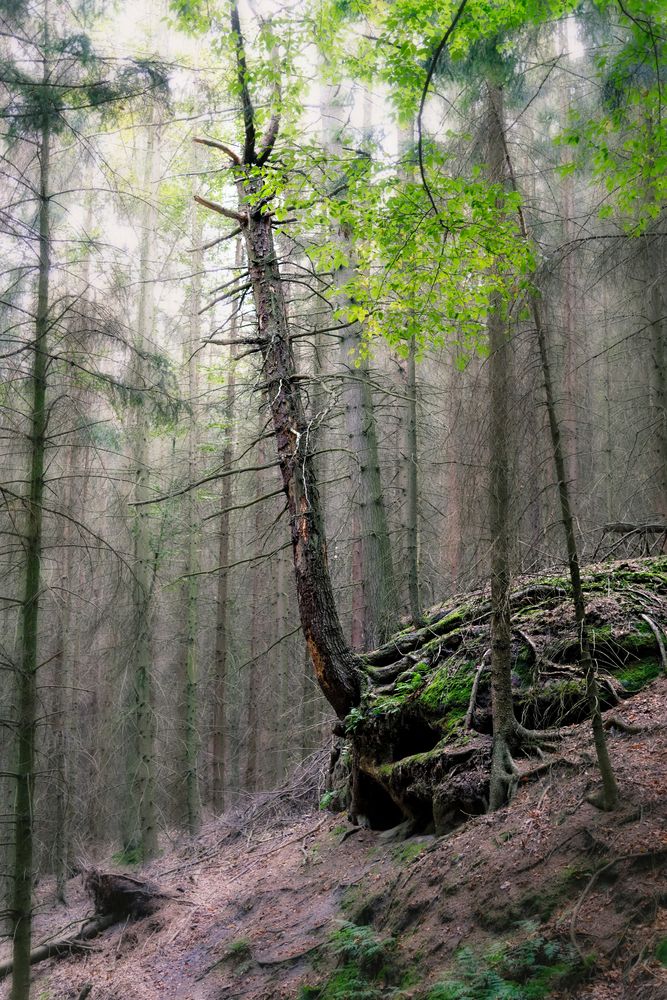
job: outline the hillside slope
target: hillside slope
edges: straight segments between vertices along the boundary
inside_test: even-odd
[[[195,842],[184,842],[146,871],[175,894],[154,916],[116,927],[89,945],[91,950],[36,967],[34,995],[42,1000],[169,1000],[320,998],[324,1000],[368,1000],[388,996],[426,1000],[567,997],[595,1000],[659,1000],[667,995],[667,679],[659,678],[637,696],[608,712],[638,732],[610,727],[610,745],[624,799],[619,811],[603,814],[585,800],[597,781],[587,724],[573,725],[559,751],[540,763],[521,761],[526,775],[511,806],[493,815],[476,816],[444,837],[424,836],[388,843],[386,833],[351,828],[345,817],[310,810],[288,824],[254,825],[231,832],[223,817]],[[69,884],[70,909],[44,904],[36,919],[36,938],[41,941],[84,913],[86,906],[80,877]],[[52,888],[45,884],[39,889],[46,902]]]

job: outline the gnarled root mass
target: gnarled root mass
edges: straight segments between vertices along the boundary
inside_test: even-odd
[[[361,704],[339,726],[341,742],[335,753],[334,802],[373,828],[387,829],[407,820],[410,829],[433,829],[440,835],[488,808],[491,755],[491,696],[488,663],[491,610],[489,591],[479,590],[428,611],[419,627],[409,626],[363,658],[366,688]],[[499,741],[497,752],[505,754],[502,770],[510,792],[520,777],[515,763],[525,756],[557,749],[560,730],[588,718],[586,679],[578,659],[578,645],[568,577],[562,575],[520,581],[512,594],[514,725],[504,745]],[[584,576],[588,618],[603,710],[619,705],[662,671],[664,634],[667,623],[667,559],[663,556],[590,566]]]

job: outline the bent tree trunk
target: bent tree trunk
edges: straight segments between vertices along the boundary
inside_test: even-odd
[[[251,209],[248,213],[244,232],[258,323],[258,333],[274,429],[283,488],[287,498],[296,585],[301,623],[319,683],[327,699],[341,718],[357,703],[360,692],[356,658],[346,643],[338,616],[328,567],[325,536],[308,426],[295,370],[294,357],[289,336],[285,299],[274,245],[271,216]],[[244,178],[239,185],[243,202],[254,195],[254,180]]]
[[[346,642],[338,615],[328,566],[326,544],[313,452],[310,427],[306,418],[290,337],[286,300],[275,248],[271,214],[266,204],[262,204],[261,169],[270,157],[279,129],[279,115],[274,115],[257,150],[255,116],[249,88],[245,51],[237,3],[231,7],[231,27],[236,49],[238,82],[244,122],[244,148],[241,156],[222,146],[231,160],[239,199],[239,212],[233,212],[205,199],[197,198],[198,202],[237,222],[244,238],[258,326],[257,340],[275,434],[278,462],[288,509],[296,588],[302,629],[321,689],[339,717],[343,718],[360,699],[360,680],[359,661]],[[205,139],[206,144],[221,146]]]

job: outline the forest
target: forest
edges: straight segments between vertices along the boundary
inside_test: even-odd
[[[524,1000],[552,996],[614,1000],[667,997],[667,270],[667,5],[657,0],[0,0],[0,819],[0,995],[16,1000],[289,998],[332,1000]],[[267,921],[293,927],[301,948],[285,959],[258,944]],[[280,917],[276,893],[260,908],[262,864],[295,898]],[[534,909],[510,892],[536,846]],[[623,919],[594,944],[613,892]],[[494,893],[484,903],[472,861],[476,856]],[[212,915],[233,904],[239,894],[222,938]],[[187,959],[154,965],[188,941]],[[371,877],[392,885],[380,901]]]

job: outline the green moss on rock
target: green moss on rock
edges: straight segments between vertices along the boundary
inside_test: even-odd
[[[467,710],[474,680],[475,664],[467,661],[459,661],[455,663],[450,661],[436,670],[419,696],[419,702],[428,712],[446,718],[449,723],[453,718],[464,719]]]

